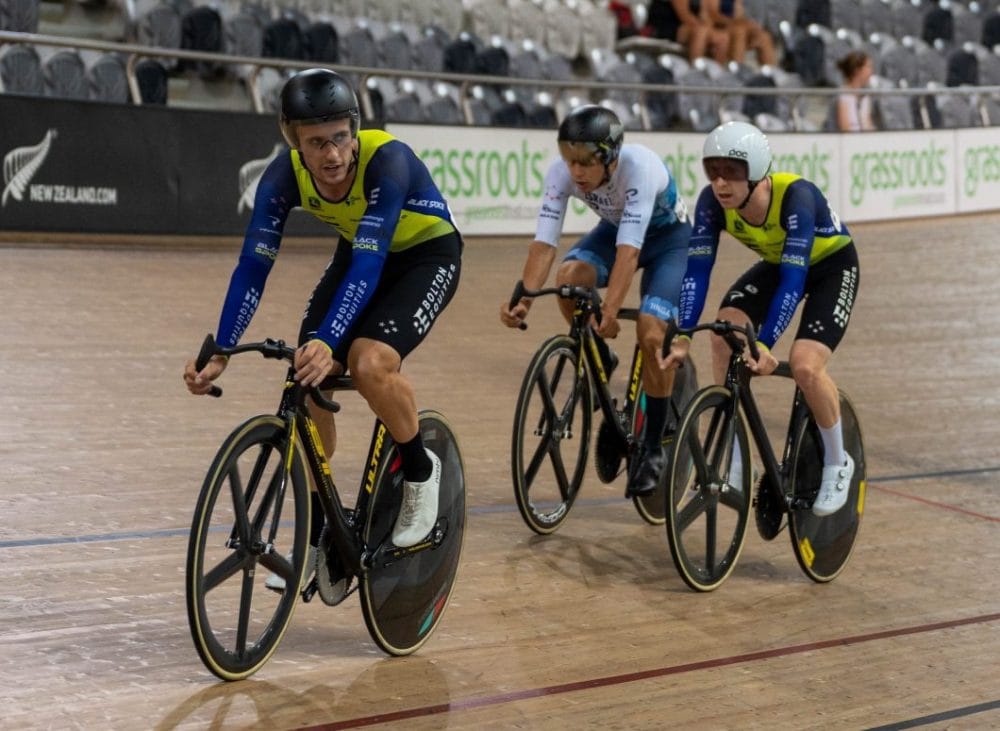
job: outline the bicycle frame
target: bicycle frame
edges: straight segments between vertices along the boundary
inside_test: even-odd
[[[283,474],[287,479],[297,443],[303,446],[308,469],[312,477],[330,528],[333,540],[341,560],[355,576],[366,570],[369,553],[357,533],[354,517],[358,510],[349,511],[345,508],[334,483],[329,461],[324,452],[318,429],[305,404],[306,392],[293,378],[290,370],[277,415],[286,422],[288,431],[294,438],[288,440],[284,457],[286,468]],[[350,378],[335,378],[333,382],[334,387],[347,388],[351,386]],[[359,507],[367,494],[362,491],[359,495]],[[368,464],[373,464],[370,454]]]
[[[728,332],[724,337],[732,350],[726,378],[726,387],[730,388],[743,411],[750,435],[760,455],[769,486],[775,498],[785,511],[811,507],[806,500],[800,504],[788,488],[791,473],[790,456],[798,426],[807,418],[808,410],[801,390],[796,386],[780,465],[776,455],[750,385],[753,374],[742,357],[744,349],[743,342]],[[792,378],[791,370],[787,362],[781,362],[772,375],[781,377]]]
[[[569,335],[579,343],[580,351],[592,376],[599,405],[606,422],[614,425],[619,448],[626,454],[633,446],[633,437],[619,420],[615,402],[610,390],[610,385],[597,347],[595,334],[588,320],[594,310],[591,300],[579,298],[576,303]],[[641,350],[637,343],[634,348],[629,383],[623,408],[624,413],[630,413],[638,395],[642,375],[643,359]],[[634,320],[638,317],[638,310],[631,308],[623,308],[619,313],[619,319]]]

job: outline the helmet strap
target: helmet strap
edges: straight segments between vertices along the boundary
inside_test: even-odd
[[[746,196],[743,200],[738,206],[738,210],[743,210],[748,203],[756,187],[760,181],[748,181],[748,192]]]

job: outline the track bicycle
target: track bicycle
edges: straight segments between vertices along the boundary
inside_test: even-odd
[[[511,464],[515,498],[522,517],[530,529],[542,535],[554,532],[566,518],[579,492],[588,459],[593,413],[599,408],[603,417],[595,443],[595,465],[598,478],[606,484],[613,482],[625,468],[632,475],[645,424],[645,394],[642,384],[643,355],[637,343],[634,348],[625,394],[620,407],[612,393],[596,342],[590,318],[601,316],[601,298],[596,288],[566,285],[530,291],[518,280],[509,304],[513,308],[521,299],[552,295],[575,301],[569,333],[554,335],[543,342],[531,359],[522,381],[515,411]],[[697,388],[697,377],[693,364],[680,370],[674,384],[665,432],[668,439],[684,405]],[[665,521],[663,496],[659,488],[652,494],[631,498],[639,515],[650,524],[659,525]],[[618,312],[619,319],[636,321],[639,310],[625,307]]]
[[[751,509],[761,538],[772,541],[784,528],[786,515],[792,546],[800,568],[813,582],[831,582],[845,568],[854,548],[864,510],[866,470],[862,432],[855,409],[845,392],[839,392],[844,446],[856,464],[846,505],[834,514],[819,518],[811,509],[819,490],[824,460],[821,437],[799,387],[795,388],[781,462],[777,460],[750,385],[752,374],[743,356],[746,349],[757,360],[756,334],[752,325],[738,326],[724,320],[695,326],[689,333],[708,330],[724,338],[731,349],[725,385],[708,385],[694,395],[680,419],[667,469],[663,475],[667,536],[674,564],[687,585],[697,591],[713,591],[733,572],[743,546]],[[764,466],[753,500],[748,430]],[[743,464],[737,479],[730,472],[734,444],[740,448]],[[782,361],[773,374],[791,379],[789,363]],[[676,331],[672,329],[665,340],[664,355]]]
[[[250,417],[225,439],[209,469],[195,507],[186,563],[186,601],[190,630],[197,652],[208,669],[223,680],[242,680],[260,669],[278,647],[299,599],[309,602],[317,592],[325,603],[334,606],[358,589],[364,620],[373,642],[388,655],[408,655],[422,646],[439,623],[452,592],[462,549],[466,512],[464,469],[458,443],[446,419],[436,411],[420,411],[418,424],[425,446],[440,458],[442,470],[439,497],[439,516],[426,540],[410,548],[398,548],[390,540],[401,502],[403,479],[398,449],[383,423],[376,419],[355,505],[351,510],[340,499],[316,426],[306,406],[306,398],[332,413],[340,410],[339,404],[324,397],[321,390],[354,388],[350,376],[329,377],[319,388],[299,385],[290,366],[277,413]],[[199,372],[214,354],[229,356],[256,351],[266,358],[293,362],[295,349],[271,338],[230,348],[219,347],[209,334],[195,363]],[[318,492],[326,523],[319,537],[315,576],[304,585],[312,514],[308,475]],[[284,579],[285,590],[277,592],[265,588],[262,567]],[[222,395],[217,385],[211,395]]]

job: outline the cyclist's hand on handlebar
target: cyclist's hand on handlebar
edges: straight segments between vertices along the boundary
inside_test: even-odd
[[[665,370],[673,369],[681,366],[688,357],[690,349],[691,342],[689,337],[675,337],[670,344],[669,353],[665,359],[661,352],[657,350],[657,361],[660,369]]]
[[[330,346],[317,338],[309,341],[296,351],[294,360],[295,374],[295,380],[307,387],[319,385],[329,375],[334,371],[335,363]]]
[[[184,369],[183,378],[189,392],[195,395],[204,395],[209,393],[213,386],[213,382],[220,376],[225,369],[228,361],[224,356],[217,355],[211,357],[205,366],[200,372],[196,370],[196,359],[192,359],[187,362]]]
[[[512,309],[509,302],[505,301],[501,303],[500,312],[500,318],[502,323],[508,327],[513,328],[520,327],[525,320],[529,310],[529,306],[526,300],[521,299]]]
[[[757,340],[756,346],[759,352],[759,358],[755,361],[749,351],[744,354],[744,358],[752,372],[758,375],[770,375],[777,367],[778,361],[764,344]]]
[[[611,338],[616,338],[620,331],[620,324],[617,315],[617,311],[612,311],[606,307],[602,307],[600,323],[597,323],[596,318],[592,318],[591,323],[596,333],[601,337],[606,339]]]

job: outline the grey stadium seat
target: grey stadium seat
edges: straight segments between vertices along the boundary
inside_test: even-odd
[[[84,100],[89,98],[89,90],[86,78],[86,68],[80,55],[75,49],[62,49],[52,54],[43,62],[42,69],[43,82],[46,96],[65,99]]]
[[[4,45],[0,50],[0,92],[33,95],[42,95],[44,91],[41,60],[37,51],[31,46],[20,44]]]
[[[125,62],[119,55],[112,53],[103,54],[87,68],[87,79],[90,91],[90,98],[96,101],[124,104],[130,102],[130,93]]]

